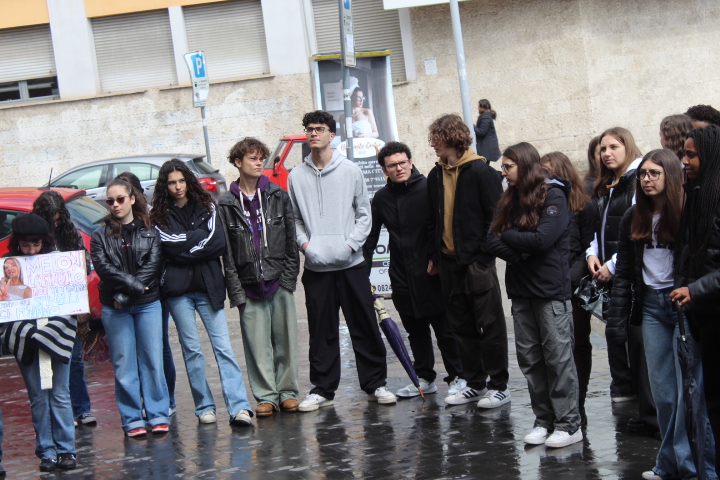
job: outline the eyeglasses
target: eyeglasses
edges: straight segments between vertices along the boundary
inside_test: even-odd
[[[307,135],[313,134],[313,132],[320,134],[324,133],[327,129],[328,128],[324,126],[320,126],[318,127],[306,127],[304,130]]]
[[[409,164],[409,161],[404,160],[399,162],[385,165],[386,170],[387,169],[394,169],[398,168],[403,169]]]
[[[105,203],[109,206],[113,206],[116,201],[119,205],[123,205],[128,197],[126,196],[118,196],[120,197],[112,198],[106,198]]]
[[[513,167],[517,165],[515,164],[501,164],[501,166],[500,167],[502,172],[506,172],[506,173]]]
[[[362,97],[358,96],[357,95],[356,100],[363,101],[367,98],[366,97]]]
[[[658,180],[662,173],[661,171],[655,170],[650,170],[638,169],[636,172],[636,177],[640,180],[644,180],[647,176],[650,181],[654,181]]]

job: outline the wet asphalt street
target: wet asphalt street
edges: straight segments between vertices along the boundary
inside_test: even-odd
[[[434,479],[640,479],[643,471],[652,469],[659,442],[643,433],[627,433],[625,426],[638,407],[635,402],[611,405],[609,390],[609,376],[604,338],[593,332],[593,371],[586,408],[589,421],[584,442],[560,449],[548,449],[544,446],[526,446],[521,438],[532,428],[533,418],[525,381],[516,364],[512,321],[508,317],[511,403],[495,410],[477,410],[474,404],[447,407],[442,401],[448,385],[439,384],[440,393],[422,398],[400,401],[392,407],[369,402],[358,385],[348,330],[342,325],[342,377],[334,406],[307,413],[277,413],[271,418],[254,419],[255,427],[243,428],[231,427],[223,402],[217,370],[206,336],[202,341],[208,364],[208,375],[218,408],[218,424],[198,425],[174,326],[170,326],[178,378],[176,390],[177,413],[172,416],[171,433],[133,440],[123,435],[115,400],[111,364],[86,365],[86,376],[98,426],[77,428],[78,470],[40,474],[34,451],[34,438],[27,395],[14,359],[7,357],[0,358],[0,398],[5,426],[3,465],[10,479],[52,478],[75,479],[274,479],[382,479],[401,478]],[[302,290],[298,294],[301,399],[309,390],[307,351],[308,335]],[[408,377],[388,347],[388,386],[394,391],[408,384]],[[244,371],[244,363],[237,311],[227,311],[234,349]],[[436,364],[440,380],[444,374],[438,353]],[[400,323],[390,301],[388,310]]]

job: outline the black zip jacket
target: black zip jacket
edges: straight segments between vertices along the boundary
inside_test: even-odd
[[[458,264],[468,265],[478,260],[487,265],[494,261],[494,255],[489,252],[486,245],[487,233],[492,222],[496,205],[502,194],[501,175],[482,160],[475,160],[460,166],[456,185],[453,221],[453,234],[456,260]],[[427,182],[429,209],[434,214],[429,216],[428,226],[429,234],[433,240],[428,253],[428,260],[432,259],[435,265],[439,265],[443,230],[444,204],[443,166],[438,162],[429,174]]]
[[[159,299],[159,292],[158,283],[163,261],[158,233],[154,230],[147,230],[143,225],[134,230],[131,239],[136,259],[136,271],[135,275],[130,274],[126,261],[121,252],[122,235],[118,238],[110,235],[110,226],[103,225],[93,232],[91,240],[91,256],[94,267],[100,279],[99,288],[101,304],[108,306],[114,306],[114,300],[124,307],[150,303]]]
[[[584,210],[578,215],[570,211],[571,219],[569,236],[571,257],[570,262],[570,267],[571,283],[573,291],[578,287],[581,279],[589,273],[585,256],[586,252],[594,238],[598,215],[597,208],[594,203],[590,201],[586,201]]]
[[[268,245],[262,247],[262,258],[259,259],[255,249],[251,230],[239,199],[232,192],[226,192],[220,199],[218,205],[219,217],[225,231],[226,245],[223,260],[227,290],[232,308],[247,302],[243,285],[256,284],[260,282],[260,260],[262,264],[262,279],[268,281],[277,279],[280,286],[292,292],[296,289],[297,277],[299,273],[299,255],[295,240],[295,228],[294,217],[289,195],[275,184],[269,183],[266,190],[260,191]]]
[[[387,184],[375,193],[371,204],[372,218],[372,229],[363,247],[364,255],[369,266],[372,261],[372,254],[377,245],[382,225],[387,228],[389,235],[390,264],[389,272],[393,293],[410,295],[413,312],[400,312],[418,318],[445,312],[438,275],[431,276],[427,272],[428,256],[431,240],[428,236],[426,226],[432,211],[421,207],[427,204],[427,179],[414,166],[408,182],[394,183],[388,179]]]
[[[225,250],[226,241],[222,227],[218,221],[214,204],[211,213],[203,206],[191,201],[184,208],[192,209],[191,220],[176,208],[168,208],[168,221],[170,226],[156,227],[159,233],[165,263],[160,282],[160,290],[163,298],[183,296],[191,291],[193,276],[198,266],[213,308],[218,311],[224,308],[225,294],[225,283],[220,259]]]
[[[623,217],[620,226],[615,276],[613,280],[609,306],[607,314],[606,338],[622,346],[628,339],[627,333],[628,325],[640,325],[642,321],[642,311],[644,294],[646,286],[643,277],[645,244],[641,242],[633,242],[630,238],[632,220],[635,208],[633,205]]]
[[[509,262],[506,268],[506,288],[509,299],[550,299],[562,301],[569,300],[572,295],[569,266],[570,250],[569,240],[570,218],[567,199],[570,189],[570,183],[564,179],[554,177],[547,180],[548,189],[537,229],[533,232],[520,232],[514,229],[505,231],[502,235],[502,239],[488,231],[487,245],[491,253]],[[529,254],[524,259],[522,254]]]
[[[689,288],[692,301],[685,305],[694,336],[703,331],[709,331],[716,332],[720,331],[720,268],[720,204],[718,204],[703,260],[699,271],[694,274],[690,271],[689,245],[681,245],[676,250],[676,266],[674,287],[679,288],[685,286]],[[692,187],[685,185],[687,196],[686,209],[695,199],[698,187]]]
[[[598,217],[595,230],[598,234],[598,247],[599,258],[604,265],[613,255],[617,253],[618,245],[619,226],[622,218],[626,211],[631,207],[635,193],[635,169],[627,171],[620,179],[617,185],[613,190],[612,195],[605,195],[597,199],[597,203]],[[599,234],[602,228],[602,220],[607,206],[604,236],[604,242],[600,241],[601,237]],[[608,199],[610,199],[609,208],[607,205]]]

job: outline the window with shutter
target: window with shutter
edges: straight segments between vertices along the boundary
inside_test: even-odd
[[[270,73],[261,4],[259,0],[239,0],[183,7],[188,46],[190,51],[201,50],[205,52],[208,74],[211,81],[224,80]]]
[[[98,68],[102,92],[111,93],[177,85],[177,78],[168,11],[165,9],[152,11],[104,17],[92,18],[92,24]]]
[[[355,51],[373,51],[392,50],[390,58],[393,82],[401,82],[406,80],[405,66],[398,10],[383,10],[383,0],[354,0],[352,4],[354,24]],[[339,13],[337,0],[312,0],[314,21],[317,44],[318,54],[331,53],[340,53]]]
[[[6,105],[10,103],[22,103],[31,101],[55,99],[59,99],[54,56],[49,24],[0,30],[0,105]]]

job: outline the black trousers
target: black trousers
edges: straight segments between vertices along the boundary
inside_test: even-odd
[[[459,344],[464,375],[468,386],[477,390],[487,388],[495,390],[506,390],[508,379],[508,339],[500,288],[495,265],[485,265],[479,262],[468,265],[459,265],[453,257],[442,256],[439,268],[442,288],[445,300],[450,327]]]
[[[590,340],[591,328],[591,312],[584,310],[579,306],[575,297],[573,296],[572,301],[574,332],[574,346],[573,355],[577,373],[579,390],[579,402],[580,406],[584,405],[587,393],[592,366],[592,345]]]
[[[430,382],[435,381],[437,374],[434,368],[435,359],[432,339],[431,328],[434,332],[441,355],[447,374],[443,381],[449,382],[457,377],[464,378],[458,343],[451,331],[445,313],[419,317],[407,314],[413,310],[410,294],[393,292],[392,300],[399,314],[403,325],[407,333],[414,360],[413,364],[416,372],[419,377]]]
[[[715,439],[716,457],[716,471],[718,471],[717,465],[717,461],[720,457],[720,347],[720,332],[706,329],[702,329],[701,338],[701,349],[704,387],[707,412],[713,434]]]
[[[342,309],[349,331],[355,356],[357,370],[361,388],[367,393],[373,393],[377,388],[386,384],[387,371],[386,352],[375,315],[369,280],[365,268],[362,264],[356,267],[330,272],[316,272],[305,269],[302,276],[302,282],[305,289],[310,339],[309,357],[310,365],[310,380],[314,387],[311,392],[332,400],[339,385],[341,370],[339,336],[339,309]]]

